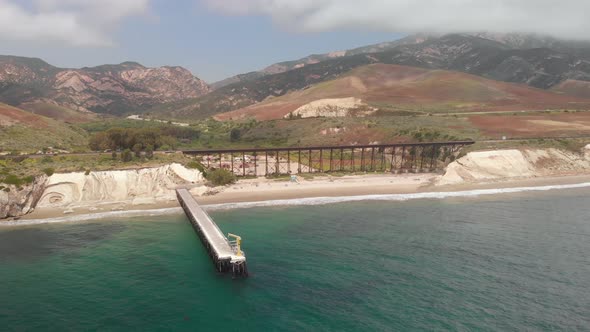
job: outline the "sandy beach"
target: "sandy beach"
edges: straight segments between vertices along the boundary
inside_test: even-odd
[[[434,174],[401,174],[397,175],[385,174],[355,175],[338,177],[328,176],[315,177],[311,181],[298,178],[298,182],[292,182],[287,180],[275,181],[262,178],[245,180],[240,181],[234,185],[224,188],[214,195],[199,197],[198,201],[203,204],[215,204],[289,199],[316,197],[329,197],[386,194],[419,192],[421,188],[428,187],[440,175]]]
[[[454,185],[435,185],[434,183],[441,175],[427,173],[429,174],[404,174],[362,175],[338,177],[319,177],[309,181],[302,181],[298,183],[276,182],[263,179],[245,180],[231,186],[212,196],[197,197],[198,201],[203,204],[215,204],[249,202],[317,197],[330,197],[418,193],[431,192],[450,192],[483,189],[496,189],[522,187],[529,187],[572,184],[590,182],[590,175],[543,177],[520,179],[511,179],[500,181],[472,183],[466,183]]]
[[[590,175],[575,175],[502,180],[452,185],[435,185],[436,180],[440,178],[440,174],[425,173],[423,174],[376,174],[341,176],[321,176],[308,180],[299,178],[297,183],[282,179],[278,180],[262,178],[241,180],[230,186],[219,188],[214,188],[210,194],[196,198],[199,203],[205,205],[214,205],[232,203],[242,203],[300,199],[307,198],[360,196],[371,195],[406,194],[440,192],[457,192],[484,189],[497,189],[562,185],[567,185],[590,182]],[[40,208],[30,214],[20,218],[23,222],[49,218],[74,219],[78,216],[109,213],[119,213],[123,214],[127,211],[145,211],[166,209],[178,207],[178,203],[174,200],[155,204],[133,205],[122,203],[107,203],[92,207],[84,206],[70,208],[66,215],[63,208],[58,209]]]

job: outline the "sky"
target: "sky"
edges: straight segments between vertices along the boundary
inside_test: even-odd
[[[56,66],[74,68],[127,61],[137,61],[147,66],[178,65],[188,68],[197,76],[210,83],[240,73],[261,69],[275,62],[297,59],[310,54],[342,50],[396,39],[415,32],[471,32],[475,31],[540,33],[570,39],[586,39],[590,24],[586,14],[590,12],[590,1],[582,0],[316,0],[0,0],[0,53],[41,58]]]

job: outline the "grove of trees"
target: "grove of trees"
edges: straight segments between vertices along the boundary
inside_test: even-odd
[[[95,151],[112,150],[130,150],[137,155],[142,151],[151,154],[156,150],[161,148],[168,149],[175,149],[179,139],[198,139],[200,135],[199,131],[191,128],[175,127],[171,127],[151,128],[112,128],[105,131],[95,133],[90,139],[89,144],[90,148]]]

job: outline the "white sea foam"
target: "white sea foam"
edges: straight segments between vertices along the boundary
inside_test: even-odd
[[[284,206],[308,206],[360,201],[404,201],[418,199],[435,199],[476,197],[480,196],[528,192],[539,192],[543,191],[585,188],[590,187],[590,182],[576,184],[557,185],[530,187],[521,187],[497,189],[484,189],[463,191],[447,192],[430,192],[403,194],[368,195],[352,196],[328,197],[319,197],[295,199],[274,200],[255,202],[229,203],[210,205],[204,207],[209,210],[231,209],[261,207]]]
[[[229,203],[206,205],[202,206],[208,211],[250,208],[259,207],[290,206],[308,206],[363,201],[405,201],[419,199],[465,198],[492,195],[531,192],[539,192],[555,190],[561,190],[585,188],[590,188],[590,182],[574,184],[529,187],[522,187],[495,189],[485,189],[449,192],[432,192],[401,194],[369,195],[330,197],[319,197],[292,199],[275,200],[254,202]],[[54,218],[23,220],[7,222],[0,222],[0,226],[15,226],[51,223],[69,222],[140,216],[154,216],[178,214],[183,213],[180,207],[160,209],[116,211],[99,213],[67,216]]]

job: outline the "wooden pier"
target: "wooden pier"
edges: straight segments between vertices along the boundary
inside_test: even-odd
[[[188,190],[184,189],[176,189],[177,197],[182,207],[196,232],[199,236],[214,264],[218,272],[227,273],[231,272],[235,276],[247,276],[248,274],[246,263],[246,258],[240,247],[241,242],[241,238],[230,233],[229,236],[236,238],[236,241],[229,241],[209,215],[200,207]]]

